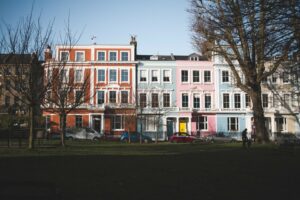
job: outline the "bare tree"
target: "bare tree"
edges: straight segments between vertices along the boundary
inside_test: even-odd
[[[53,20],[44,28],[41,23],[41,15],[36,20],[33,16],[33,5],[30,14],[25,18],[20,20],[16,26],[12,26],[3,22],[0,28],[1,32],[0,45],[0,53],[4,55],[3,61],[4,65],[2,65],[1,70],[5,74],[4,78],[4,82],[9,83],[7,86],[9,92],[17,99],[28,108],[29,112],[29,149],[33,148],[34,129],[36,126],[37,117],[41,116],[39,111],[40,105],[49,86],[50,85],[43,85],[42,75],[43,73],[42,63],[39,61],[42,59],[45,46],[50,43],[53,29]]]
[[[194,39],[196,45],[206,40],[212,44],[210,51],[225,58],[236,80],[236,85],[250,96],[253,104],[253,113],[257,133],[258,141],[263,142],[269,141],[268,135],[264,122],[264,112],[262,107],[261,90],[261,82],[276,71],[279,66],[286,58],[289,55],[299,47],[295,41],[294,27],[290,25],[291,18],[290,16],[294,16],[293,12],[299,12],[299,10],[293,10],[293,6],[300,3],[298,0],[292,2],[279,0],[273,1],[257,0],[251,1],[243,0],[239,1],[227,0],[193,0],[190,11],[193,15],[194,19],[192,26],[194,33]],[[276,61],[269,67],[264,66],[267,60],[276,56]],[[240,74],[238,72],[240,68],[246,80],[242,81]],[[239,65],[234,65],[236,61]],[[291,15],[286,14],[291,12]]]
[[[45,65],[45,84],[52,83],[50,88],[45,96],[45,100],[43,106],[46,111],[58,114],[60,118],[61,140],[61,145],[65,147],[65,141],[66,125],[67,115],[76,109],[85,105],[85,109],[87,107],[90,100],[95,94],[90,94],[90,75],[87,73],[83,74],[83,70],[81,70],[79,74],[75,73],[72,62],[69,62],[69,57],[75,46],[78,42],[82,34],[82,31],[79,35],[71,31],[70,24],[70,14],[66,23],[64,35],[61,39],[62,43],[59,47],[61,51],[66,52],[66,55],[58,56],[60,60],[49,60]]]

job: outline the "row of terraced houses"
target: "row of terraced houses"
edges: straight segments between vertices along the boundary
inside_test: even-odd
[[[247,128],[252,131],[256,131],[253,125],[253,113],[251,107],[251,101],[248,95],[235,86],[235,81],[229,67],[221,56],[214,55],[210,61],[205,57],[195,53],[188,55],[170,55],[166,56],[160,55],[137,55],[137,43],[133,37],[129,45],[77,45],[66,51],[63,46],[57,46],[55,50],[55,57],[46,60],[46,65],[51,65],[62,60],[66,61],[67,75],[75,77],[75,81],[81,82],[84,77],[89,77],[90,87],[85,91],[86,95],[95,94],[67,116],[67,127],[91,127],[100,132],[117,136],[126,130],[142,132],[154,137],[157,132],[162,141],[175,132],[186,132],[194,135],[198,134],[205,135],[218,133],[240,132]],[[262,97],[266,120],[266,126],[271,137],[276,132],[289,132],[293,133],[300,132],[299,121],[299,91],[290,82],[291,74],[283,70],[279,69],[272,77],[262,83],[263,91]],[[47,120],[48,124],[55,124],[59,127],[59,116],[44,109],[43,114]],[[136,119],[132,121],[131,115],[137,115]]]

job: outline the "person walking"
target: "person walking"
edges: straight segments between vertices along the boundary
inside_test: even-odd
[[[247,147],[250,148],[251,146],[252,140],[251,133],[250,132],[246,134],[247,136]]]
[[[247,135],[247,128],[245,128],[243,132],[242,130],[242,138],[243,146],[245,149],[247,141],[248,140]]]

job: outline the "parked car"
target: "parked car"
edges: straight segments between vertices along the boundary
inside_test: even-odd
[[[88,127],[84,127],[86,128],[67,128],[66,131],[66,139],[78,139],[95,140],[99,140],[103,138],[104,136],[104,135],[99,133],[93,129]]]
[[[139,142],[140,140],[140,136],[142,140],[142,142],[147,143],[148,143],[152,142],[152,138],[146,135],[142,134],[138,132],[130,132],[130,142]],[[129,142],[129,135],[127,131],[121,134],[120,141],[123,142]]]
[[[293,134],[287,133],[285,134],[277,134],[276,138],[275,139],[275,143],[281,145],[285,146],[288,145],[300,145],[300,138],[298,138],[296,134]]]
[[[230,135],[226,135],[223,133],[217,133],[219,134],[211,135],[206,137],[206,141],[211,142],[209,143],[221,142],[225,143],[228,142],[235,142],[236,140],[236,139],[231,137]]]
[[[181,132],[177,132],[173,134],[169,139],[170,142],[172,143],[176,142],[174,143],[193,143],[197,141],[198,139],[194,136],[192,136],[186,133]]]

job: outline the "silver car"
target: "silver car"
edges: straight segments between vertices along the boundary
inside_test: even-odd
[[[104,135],[99,133],[93,129],[88,127],[84,128],[68,128],[66,131],[66,139],[78,139],[95,140],[100,140]]]

